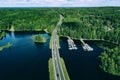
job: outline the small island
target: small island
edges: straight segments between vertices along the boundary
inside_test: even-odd
[[[10,48],[12,45],[12,44],[8,42],[6,45],[0,47],[0,51],[1,51],[6,48]]]
[[[36,35],[33,40],[35,43],[45,43],[46,42],[46,38],[40,34],[38,35]]]

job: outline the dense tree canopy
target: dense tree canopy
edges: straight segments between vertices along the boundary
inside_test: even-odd
[[[46,38],[43,36],[39,34],[40,35],[36,35],[34,38],[34,42],[38,43],[42,43],[46,42]]]
[[[91,39],[103,39],[113,41],[119,43],[120,43],[120,37],[117,36],[120,35],[120,14],[119,7],[103,7],[99,8],[1,8],[0,11],[0,30],[9,30],[12,25],[14,27],[16,31],[37,30],[37,31],[41,30],[45,30],[50,33],[52,32],[57,23],[59,19],[59,17],[58,13],[60,13],[64,15],[65,17],[62,26],[61,26],[59,34],[65,36],[69,35],[70,36],[74,38],[78,38],[78,39],[82,37],[82,38]]]
[[[106,49],[101,55],[100,57],[99,55],[100,61],[101,59],[101,63],[100,67],[106,72],[111,73],[109,74],[119,75],[120,77],[120,46],[118,47],[117,47],[113,49]]]
[[[65,17],[59,31],[59,35],[64,36],[71,36],[69,37],[80,39],[81,37],[85,39],[103,39],[114,42],[119,43],[120,43],[120,7],[100,7],[96,8],[0,8],[0,39],[5,33],[4,34],[3,30],[8,30],[12,27],[14,27],[15,31],[30,31],[34,30],[35,31],[44,30],[47,32],[51,33],[55,27],[59,19],[59,13],[63,15]],[[120,75],[120,47],[118,47],[114,49],[107,49],[100,57],[101,62],[101,66],[100,67],[106,72],[116,75]],[[35,40],[43,40],[42,37],[43,36],[37,36],[36,35]]]
[[[120,35],[120,17],[117,16],[120,16],[120,13],[119,8],[115,7],[106,7],[104,8],[80,8],[66,9],[66,11],[64,11],[66,16],[61,27],[60,31],[60,35],[65,36],[69,35],[70,36],[74,38],[78,38],[78,39],[82,37],[82,38],[89,39],[103,39],[115,42],[120,43],[120,37],[117,36]]]
[[[50,29],[54,29],[55,26],[59,18],[59,16],[56,12],[51,10],[52,9],[46,8],[47,9],[43,8],[44,9],[40,8],[36,9],[37,8],[33,9],[35,8],[21,8],[23,9],[19,8],[1,8],[0,11],[0,29],[5,30],[5,29],[9,30],[11,26],[14,26],[15,30],[18,31],[34,30],[40,30],[47,29],[49,33],[50,32],[53,31]]]

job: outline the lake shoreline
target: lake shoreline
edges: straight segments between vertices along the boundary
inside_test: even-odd
[[[46,29],[41,30],[43,29],[38,30],[40,31],[32,30],[25,30],[13,31],[16,33],[22,33],[20,34],[25,33],[45,33],[51,36],[52,34],[53,33],[49,33]],[[115,45],[120,45],[118,43],[107,40],[101,39],[82,39],[85,41],[101,41],[111,43]],[[65,36],[59,35],[60,38],[67,38],[67,36]],[[11,31],[7,30],[2,30],[9,33],[11,33]],[[76,38],[72,38],[73,40],[78,41],[80,40]]]

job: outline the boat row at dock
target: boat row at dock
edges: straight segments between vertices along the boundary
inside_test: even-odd
[[[76,45],[72,39],[68,36],[67,35],[68,41],[67,39],[68,43],[69,50],[77,50],[78,49]],[[80,41],[82,42],[82,47],[84,51],[93,51],[93,48],[86,43],[85,43],[83,39],[81,37]]]

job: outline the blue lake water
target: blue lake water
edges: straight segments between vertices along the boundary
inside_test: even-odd
[[[49,38],[48,34],[42,34],[47,38],[47,42],[46,43],[39,46],[34,43],[32,39],[33,36],[37,34],[26,34],[22,35],[18,34],[10,33],[8,34],[7,34],[6,38],[4,38],[1,42],[0,40],[0,45],[3,45],[8,43],[6,42],[10,42],[14,45],[10,48],[9,49],[5,49],[1,52],[0,53],[0,80],[48,80],[49,78],[48,65],[48,61],[51,56],[51,52],[48,45],[49,45]]]
[[[47,38],[47,42],[43,44],[39,45],[36,45],[33,41],[33,36],[37,35],[38,34],[26,33],[22,34],[18,33],[7,33],[6,37],[1,40],[0,41],[0,46],[7,44],[8,41],[14,45],[10,48],[9,49],[5,49],[1,52],[0,53],[0,80],[49,80],[49,74],[48,65],[48,61],[51,56],[51,51],[49,48],[49,44],[50,36],[47,34],[41,34]],[[71,80],[120,80],[120,78],[118,77],[112,76],[105,73],[100,70],[98,64],[99,66],[99,62],[98,57],[101,53],[103,50],[103,49],[91,44],[91,45],[94,49],[94,51],[92,52],[85,52],[82,48],[80,42],[78,45],[77,43],[78,50],[74,50],[72,51],[68,50],[68,45],[66,40],[60,40],[61,49],[60,50],[60,54],[62,58],[63,56],[64,61],[65,61],[68,72],[69,75]]]

